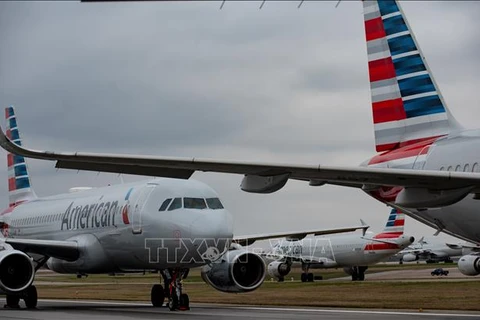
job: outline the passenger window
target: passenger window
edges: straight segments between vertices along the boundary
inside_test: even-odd
[[[463,171],[466,172],[470,171],[469,170],[469,164],[465,164],[464,169]]]
[[[165,211],[166,209],[170,203],[172,199],[170,198],[169,198],[164,201],[159,209],[159,211]]]
[[[207,198],[206,200],[207,204],[210,209],[222,209],[224,208],[222,204],[219,199],[220,198]]]
[[[171,211],[177,209],[182,208],[182,199],[180,198],[175,198],[171,203],[168,209],[168,211]]]
[[[472,172],[478,172],[478,163],[474,163],[472,167]]]
[[[204,199],[202,198],[184,198],[184,208],[193,209],[206,209],[207,207]]]

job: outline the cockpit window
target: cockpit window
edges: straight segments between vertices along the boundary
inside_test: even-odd
[[[219,199],[220,198],[207,198],[206,200],[207,204],[210,209],[222,209],[224,208],[222,204]]]
[[[184,208],[193,209],[206,209],[207,207],[204,199],[202,198],[184,198]]]
[[[177,209],[182,208],[182,199],[180,198],[175,198],[171,203],[168,209],[168,211],[171,211]]]
[[[172,199],[170,198],[168,199],[167,199],[164,201],[159,209],[159,211],[165,211],[168,206],[170,203]]]

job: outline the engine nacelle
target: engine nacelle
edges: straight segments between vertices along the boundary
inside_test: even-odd
[[[58,273],[70,274],[75,273],[106,273],[114,269],[113,263],[105,253],[103,247],[98,240],[93,234],[83,234],[67,239],[70,241],[76,241],[80,252],[78,259],[72,261],[68,261],[56,258],[50,258],[46,263],[47,268]]]
[[[257,193],[263,193],[263,194],[276,192],[285,186],[289,178],[290,174],[279,174],[281,175],[269,176],[245,175],[241,183],[241,190],[246,192]]]
[[[268,274],[272,277],[276,279],[280,279],[286,276],[291,271],[291,267],[288,263],[278,261],[274,261],[269,264],[267,268],[268,270]]]
[[[21,251],[10,249],[7,249],[0,251],[0,289],[6,293],[15,293],[23,291],[31,285],[34,279],[35,273],[35,269],[32,261],[30,257]]]
[[[458,262],[458,268],[462,274],[470,276],[475,276],[480,274],[480,255],[476,255],[470,254],[472,255],[466,255],[461,257]]]
[[[402,260],[405,262],[411,262],[419,260],[419,257],[417,255],[410,253],[406,253],[408,254],[404,254]]]
[[[264,260],[258,255],[243,249],[238,250],[231,250],[227,252],[219,259],[211,264],[203,267],[201,273],[202,279],[208,284],[220,291],[233,293],[254,291],[263,283],[266,272],[266,268]]]

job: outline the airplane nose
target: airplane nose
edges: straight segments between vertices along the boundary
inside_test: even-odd
[[[198,238],[199,239],[232,239],[233,235],[233,226],[231,214],[225,210],[209,210],[206,212],[199,213],[198,217],[192,221],[190,226],[191,234],[192,239]]]
[[[233,235],[233,221],[230,213],[225,210],[208,210],[210,211],[200,213],[196,219],[192,221],[190,228],[191,232],[191,240],[196,252],[200,255],[203,262],[208,261],[214,261],[221,257],[228,248],[231,242]]]

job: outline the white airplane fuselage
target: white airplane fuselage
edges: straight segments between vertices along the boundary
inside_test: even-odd
[[[361,165],[383,168],[404,169],[473,172],[480,172],[480,130],[465,130],[428,141],[404,147],[375,156]],[[442,231],[465,240],[480,243],[480,213],[480,202],[476,195],[475,190],[452,190],[452,194],[445,193],[434,199],[437,195],[418,192],[414,190],[410,195],[416,193],[411,205],[404,204],[403,207],[409,209],[404,212],[416,219]],[[383,202],[398,202],[398,196],[404,189],[386,187],[376,190],[367,190],[370,195]]]
[[[224,253],[233,237],[233,223],[231,214],[225,209],[188,209],[183,207],[173,210],[159,210],[163,202],[168,199],[191,197],[205,199],[218,197],[215,191],[203,183],[193,180],[165,179],[154,179],[146,181],[116,185],[42,198],[22,203],[4,213],[3,219],[8,225],[7,231],[10,238],[53,240],[74,240],[79,244],[80,256],[78,260],[71,262],[51,258],[47,265],[55,271],[67,273],[90,273],[121,272],[144,270],[154,270],[177,267],[191,268],[205,264],[199,257],[204,254],[207,248],[216,247],[219,253]]]
[[[364,237],[356,233],[351,235],[336,235],[328,237],[316,237],[306,238],[302,240],[294,241],[283,240],[275,245],[273,252],[279,254],[284,254],[300,259],[311,268],[332,268],[341,267],[364,266],[372,265],[384,260],[404,248],[411,244],[413,240],[409,237],[403,235],[396,239],[392,239],[396,244],[382,243],[370,240],[368,234]]]

